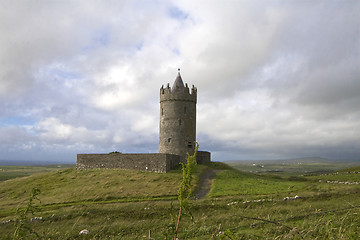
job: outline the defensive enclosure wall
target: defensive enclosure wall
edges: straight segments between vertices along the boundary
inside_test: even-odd
[[[170,170],[179,165],[180,161],[180,156],[178,155],[162,153],[144,154],[134,154],[112,153],[107,154],[77,154],[77,161],[76,168],[79,170],[95,168],[108,168],[131,169],[144,171],[159,172],[164,173]],[[198,151],[197,154],[197,161],[200,165],[209,162],[210,162],[210,152]]]

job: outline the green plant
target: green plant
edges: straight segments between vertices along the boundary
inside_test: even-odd
[[[36,232],[32,230],[28,223],[29,220],[27,215],[32,214],[32,216],[37,209],[33,204],[33,200],[37,200],[40,201],[38,197],[37,197],[40,193],[41,191],[37,188],[33,188],[31,191],[27,204],[25,208],[18,208],[16,212],[18,216],[15,220],[14,227],[13,240],[18,239],[25,239],[23,238],[25,235],[27,231],[30,235],[34,235],[38,238],[40,237],[39,236]]]
[[[177,234],[181,218],[182,211],[188,208],[189,199],[193,192],[192,180],[193,178],[193,173],[197,164],[196,161],[196,156],[199,146],[199,145],[196,141],[195,143],[195,150],[193,155],[188,154],[187,158],[187,162],[186,164],[182,163],[180,163],[182,167],[182,181],[179,187],[178,193],[179,207],[179,211],[177,223],[176,227],[175,232],[174,240],[177,238]],[[192,216],[190,212],[189,212],[191,216]]]
[[[223,233],[219,235],[219,236],[221,240],[226,238],[227,237],[229,239],[234,240],[237,238],[233,235],[235,234],[229,229],[226,229]]]
[[[121,152],[115,151],[111,152],[108,154],[121,154]]]

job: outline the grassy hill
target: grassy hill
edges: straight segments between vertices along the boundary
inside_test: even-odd
[[[14,231],[14,219],[20,215],[15,211],[20,207],[25,208],[28,203],[29,194],[33,188],[38,188],[42,192],[37,196],[41,201],[33,200],[33,205],[37,208],[33,214],[27,214],[25,224],[39,236],[26,231],[25,239],[172,239],[178,209],[177,196],[178,186],[182,177],[181,169],[174,170],[169,173],[154,173],[114,169],[96,169],[77,172],[73,167],[51,172],[44,172],[0,182],[0,239],[9,239]],[[202,173],[210,168],[218,171],[209,194],[204,199],[191,201],[190,208],[182,218],[178,239],[356,239],[359,230],[360,210],[360,185],[355,183],[360,181],[360,174],[345,172],[330,172],[305,176],[292,171],[291,175],[273,172],[269,174],[243,172],[221,163],[198,166],[195,175],[195,189]],[[90,230],[88,235],[78,235],[82,229]],[[346,181],[353,184],[338,183]]]
[[[78,171],[74,168],[54,172],[37,174],[26,177],[5,181],[0,186],[0,197],[2,200],[0,204],[0,208],[16,207],[26,200],[31,189],[36,187],[42,191],[41,198],[43,204],[46,205],[61,203],[79,203],[84,202],[126,199],[141,199],[150,198],[171,196],[175,197],[177,193],[177,186],[181,178],[179,171],[166,174],[157,174],[146,172],[128,170],[110,169],[97,169],[82,171]]]

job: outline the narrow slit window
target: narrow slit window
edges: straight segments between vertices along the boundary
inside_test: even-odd
[[[184,114],[187,114],[187,109],[188,108],[184,107]]]
[[[188,148],[192,148],[192,142],[188,142]]]
[[[164,111],[162,107],[161,109],[161,115],[165,114],[164,113]]]
[[[183,125],[182,124],[182,122],[180,118],[179,120],[178,123],[179,121],[179,126]]]
[[[168,143],[172,142],[171,141],[171,138],[168,138]]]

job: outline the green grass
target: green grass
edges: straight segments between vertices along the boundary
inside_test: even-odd
[[[41,198],[44,205],[52,204],[81,202],[126,199],[137,199],[153,197],[170,196],[176,196],[178,183],[181,179],[181,175],[179,170],[165,174],[161,174],[129,170],[111,169],[95,169],[83,171],[78,171],[73,168],[69,169],[54,172],[37,174],[30,176],[6,181],[5,184],[0,184],[0,197],[2,200],[0,203],[0,215],[2,209],[15,208],[23,204],[32,188],[38,188],[42,191]]]
[[[181,170],[177,169],[166,174],[114,169],[99,169],[80,171],[73,169],[65,169],[55,172],[47,172],[0,182],[0,239],[8,239],[13,231],[13,223],[1,223],[15,218],[15,211],[18,206],[25,206],[29,192],[34,187],[41,189],[40,202],[35,201],[35,205],[39,207],[37,213],[28,217],[43,217],[40,221],[28,222],[30,228],[38,233],[43,239],[150,239],[172,239],[178,206],[176,196],[181,177]],[[213,163],[208,165],[199,167],[195,174],[197,184],[201,173],[210,167],[219,171],[215,179],[209,196],[201,200],[190,200],[190,209],[193,219],[185,212],[181,222],[178,237],[184,239],[231,239],[224,236],[224,232],[238,239],[357,239],[360,228],[360,185],[331,184],[319,181],[319,179],[331,179],[342,174],[333,174],[305,176],[296,175],[292,170],[291,174],[268,175],[241,172],[222,163]],[[88,229],[91,233],[86,236],[79,236],[81,229]],[[299,195],[299,199],[284,201],[283,197]],[[346,174],[350,179],[357,179],[360,174]],[[25,239],[36,239],[29,235]]]
[[[275,201],[245,204],[241,202],[234,205],[228,206],[229,201],[241,200],[237,198],[215,199],[211,198],[204,200],[192,202],[192,211],[195,220],[191,221],[189,217],[184,216],[179,235],[180,239],[210,239],[213,234],[217,232],[220,224],[222,232],[227,229],[231,231],[240,239],[273,239],[278,236],[283,236],[279,239],[288,239],[293,233],[287,227],[292,229],[297,228],[305,239],[352,239],[345,236],[354,234],[359,230],[358,221],[359,209],[351,209],[354,200],[346,196],[342,201],[347,209],[334,208],[339,202],[339,198],[327,199],[325,204],[323,198],[306,199],[295,201],[283,202],[280,198]],[[171,239],[172,221],[169,213],[175,213],[177,209],[171,208],[171,202],[145,202],[83,206],[69,206],[61,209],[38,213],[36,216],[42,216],[44,220],[31,223],[32,228],[44,236],[51,239],[81,239],[78,234],[83,229],[89,229],[90,235],[85,239],[148,239],[149,231],[154,239]],[[12,229],[8,227],[0,226],[3,236],[9,235]],[[273,220],[281,225],[255,219]]]
[[[264,176],[259,176],[252,174],[237,171],[232,169],[233,170],[225,170],[219,173],[213,183],[213,188],[211,189],[210,196],[215,197],[221,196],[238,195],[261,195],[281,193],[288,192],[296,191],[300,189],[305,187],[305,184],[302,182],[291,181]]]
[[[309,179],[318,180],[329,181],[334,181],[351,182],[360,182],[360,174],[344,174],[338,173],[340,174],[331,174],[315,176],[310,176],[306,178]]]
[[[338,172],[360,172],[360,166],[354,166],[356,167],[344,168],[346,169],[342,169]]]

